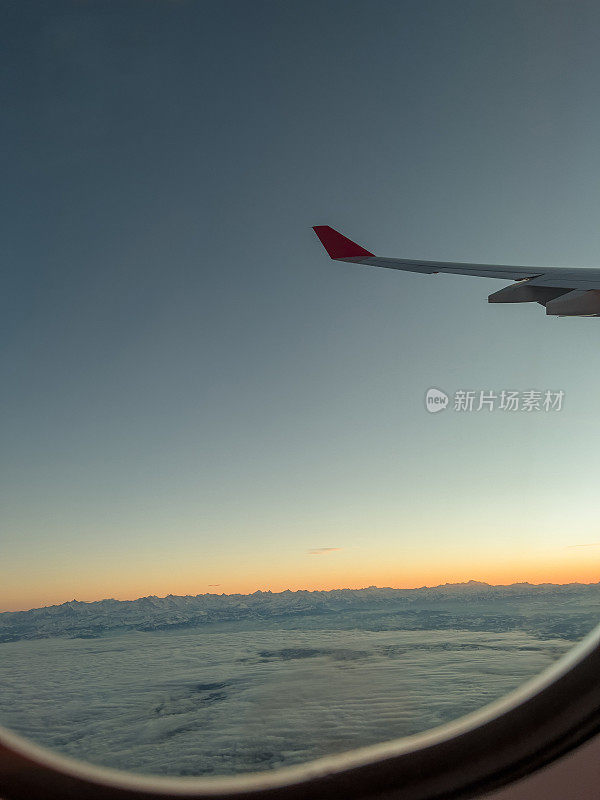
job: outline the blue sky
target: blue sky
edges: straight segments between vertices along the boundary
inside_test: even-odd
[[[600,541],[596,520],[599,326],[594,319],[547,319],[539,306],[488,306],[486,296],[505,284],[488,279],[403,274],[329,261],[310,228],[329,223],[379,255],[510,264],[597,266],[600,235],[598,48],[600,10],[595,3],[530,2],[256,2],[8,3],[2,33],[4,271],[2,300],[0,545],[4,570],[0,607],[9,609],[77,599],[174,593],[379,584],[411,585],[448,580],[597,580],[598,550],[572,546]],[[558,415],[426,414],[422,397],[430,385],[446,389],[556,389],[565,391],[565,407]]]

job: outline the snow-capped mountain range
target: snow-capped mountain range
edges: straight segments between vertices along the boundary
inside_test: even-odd
[[[162,597],[150,596],[132,600],[106,599],[90,603],[74,600],[57,605],[23,611],[0,613],[0,642],[53,637],[90,638],[126,631],[145,631],[200,627],[217,623],[238,623],[292,622],[303,625],[302,620],[317,617],[334,619],[345,627],[360,619],[359,627],[385,625],[392,628],[472,627],[479,623],[485,630],[518,628],[525,617],[530,618],[532,613],[545,622],[545,630],[552,619],[557,620],[557,611],[566,612],[570,620],[575,612],[585,617],[585,627],[592,628],[600,605],[600,584],[539,584],[521,583],[497,587],[477,581],[462,583],[412,589],[379,588],[374,586],[362,589],[340,589],[325,591],[285,591],[277,593],[259,591],[248,595],[206,594]]]

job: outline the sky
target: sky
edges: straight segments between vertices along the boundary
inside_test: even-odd
[[[595,581],[600,578],[600,534],[597,518],[600,319],[548,319],[539,305],[488,305],[487,295],[505,285],[503,281],[447,275],[428,276],[329,261],[310,226],[330,224],[378,255],[484,263],[597,267],[600,242],[600,108],[597,102],[599,7],[595,2],[384,0],[161,2],[30,2],[6,2],[1,38],[3,282],[0,304],[0,611],[108,597],[378,586],[410,587],[476,579],[492,583]],[[452,395],[459,390],[564,391],[563,409],[549,412],[426,412],[423,396],[431,386]]]

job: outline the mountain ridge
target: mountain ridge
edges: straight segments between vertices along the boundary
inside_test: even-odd
[[[105,599],[87,602],[74,599],[61,604],[33,609],[0,613],[0,642],[58,637],[77,638],[97,638],[115,633],[135,631],[143,632],[199,628],[216,624],[233,623],[240,626],[273,624],[303,626],[319,617],[321,625],[328,620],[349,627],[372,629],[408,629],[459,628],[493,630],[511,630],[528,626],[533,614],[546,631],[555,627],[559,618],[573,620],[576,612],[580,620],[577,629],[590,626],[600,610],[600,583],[542,584],[519,583],[504,585],[491,585],[477,580],[460,583],[405,589],[372,586],[360,589],[259,591],[249,594],[215,594],[148,596],[130,600]]]
[[[273,597],[296,595],[333,595],[337,593],[357,593],[369,591],[390,592],[409,595],[413,593],[431,592],[466,589],[471,590],[479,589],[483,591],[517,590],[526,588],[536,590],[569,590],[584,589],[593,587],[600,588],[600,581],[591,583],[573,582],[562,584],[547,582],[537,584],[526,581],[507,584],[491,584],[485,581],[469,580],[469,581],[439,584],[432,586],[425,585],[411,588],[380,587],[373,585],[356,589],[345,588],[335,589],[318,589],[314,590],[302,589],[293,590],[287,589],[277,592],[259,589],[247,594],[239,593],[217,593],[209,592],[192,595],[175,595],[171,593],[163,596],[153,595],[146,595],[133,599],[120,600],[111,597],[87,601],[74,598],[60,603],[26,609],[0,612],[0,616],[11,614],[25,614],[42,611],[46,609],[57,609],[69,606],[89,606],[107,603],[117,603],[130,604],[148,601],[182,600],[204,598],[249,598],[266,596]]]

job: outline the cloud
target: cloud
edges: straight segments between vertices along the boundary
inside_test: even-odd
[[[336,551],[339,551],[343,549],[339,547],[323,547],[319,548],[312,549],[307,551],[308,554],[313,555],[321,555]]]
[[[567,549],[581,548],[590,547],[600,547],[600,542],[593,542],[595,543],[591,543],[579,544],[567,546]]]
[[[59,638],[0,644],[0,720],[15,731],[59,752],[110,767],[162,775],[229,775],[293,765],[354,747],[366,746],[425,730],[479,708],[483,702],[500,697],[545,668],[570,646],[565,640],[540,636],[539,631],[381,630],[348,629],[346,615],[326,614],[319,628],[285,629],[276,617],[272,628],[237,627],[201,637],[196,631],[157,631],[121,633],[93,640]],[[472,614],[472,600],[464,604]]]

